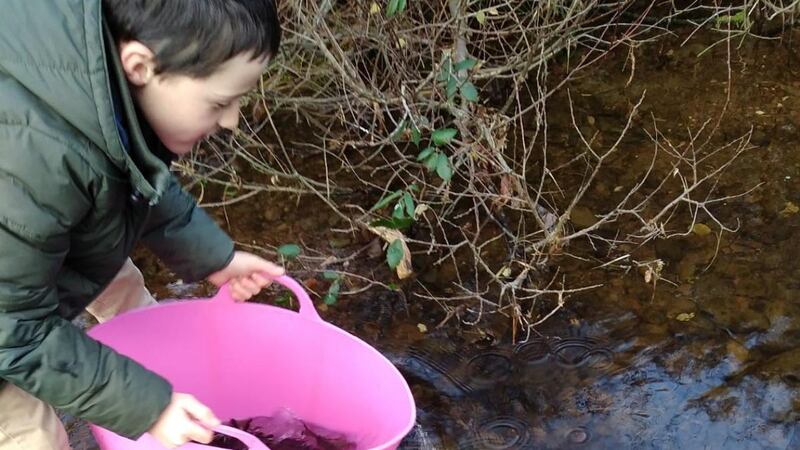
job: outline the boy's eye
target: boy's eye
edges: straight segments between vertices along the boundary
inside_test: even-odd
[[[224,109],[231,105],[229,104],[231,103],[215,103],[214,105],[215,109]]]

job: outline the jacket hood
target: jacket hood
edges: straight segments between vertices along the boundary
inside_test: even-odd
[[[134,106],[111,35],[104,25],[101,0],[4,0],[0,17],[0,74],[4,73],[13,79],[32,96],[37,99],[36,105],[0,105],[0,109],[49,108],[98,148],[128,177],[136,189],[152,202],[157,202],[167,184],[170,174],[167,165],[150,151],[141,131]],[[122,117],[130,138],[129,152],[123,147],[114,117],[112,88],[118,92]]]

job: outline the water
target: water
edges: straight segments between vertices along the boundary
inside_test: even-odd
[[[260,417],[226,422],[226,425],[245,431],[256,437],[261,441],[271,450],[356,450],[357,444],[346,436],[319,426],[305,422],[287,410],[282,410],[269,417]],[[248,450],[248,446],[244,444],[237,439],[217,434],[210,445],[231,450]]]
[[[634,249],[641,259],[660,258],[666,263],[663,280],[655,289],[637,272],[588,270],[591,265],[565,261],[566,271],[578,285],[603,284],[602,288],[569,298],[567,306],[526,343],[512,343],[508,322],[458,327],[452,324],[421,337],[394,322],[372,339],[409,378],[420,410],[418,425],[401,447],[407,449],[674,449],[800,449],[797,421],[800,407],[800,262],[795,256],[800,245],[800,218],[790,205],[800,203],[800,136],[795,125],[800,115],[800,65],[789,43],[763,42],[746,42],[732,55],[732,93],[725,118],[720,124],[719,142],[739,136],[754,128],[752,148],[718,187],[723,194],[742,192],[763,182],[759,189],[742,198],[729,201],[715,210],[719,218],[739,231],[722,237],[695,234]],[[717,117],[727,101],[726,58],[718,53],[696,58],[712,37],[703,35],[685,47],[663,45],[640,54],[634,83],[625,87],[623,58],[610,58],[570,87],[578,101],[577,112],[594,116],[600,133],[617,130],[631,102],[647,89],[646,114],[655,114],[668,137],[678,143],[687,129],[694,129],[706,119]],[[602,180],[592,192],[591,206],[602,212],[617,181],[635,176],[636,166],[611,166],[618,179]],[[548,118],[554,122],[553,136],[571,125],[564,111],[553,111]],[[428,307],[412,318],[434,326],[442,316]],[[644,137],[626,142],[624,151],[634,152],[651,144]]]

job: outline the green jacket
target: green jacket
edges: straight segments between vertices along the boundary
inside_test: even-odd
[[[70,321],[102,291],[120,269],[137,241],[141,240],[185,280],[198,280],[228,265],[233,253],[233,242],[183,191],[159,155],[165,150],[157,139],[145,139],[149,128],[139,123],[113,44],[103,24],[100,0],[4,0],[0,6],[0,380],[9,381],[57,408],[134,439],[154,423],[170,399],[171,387],[166,380],[88,337]],[[114,119],[112,89],[119,94],[122,119],[129,136],[130,148],[126,152]]]

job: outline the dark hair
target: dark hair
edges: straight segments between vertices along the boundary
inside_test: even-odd
[[[211,75],[220,65],[239,54],[251,52],[254,58],[276,55],[280,42],[281,30],[275,0],[102,0],[105,18],[117,42],[136,40],[146,45],[154,52],[157,64],[156,73],[189,75],[197,78]]]

